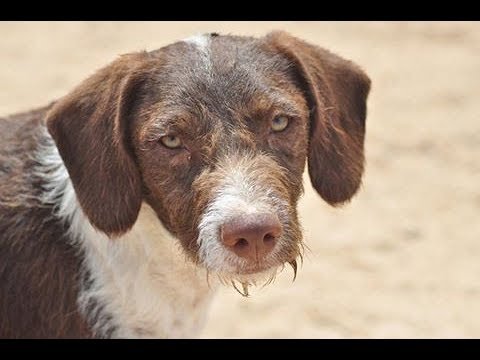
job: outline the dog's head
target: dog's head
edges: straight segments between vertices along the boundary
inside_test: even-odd
[[[243,281],[253,274],[269,271],[287,262],[294,263],[300,252],[302,236],[295,207],[302,192],[302,175],[306,161],[313,186],[323,199],[334,206],[352,198],[360,185],[364,161],[363,149],[367,98],[371,81],[355,64],[318,47],[304,42],[283,32],[274,32],[261,39],[208,34],[181,41],[154,51],[124,55],[86,80],[70,94],[56,103],[47,116],[47,124],[67,168],[80,204],[93,226],[113,238],[128,231],[136,221],[143,200],[155,210],[164,226],[179,239],[186,253],[210,271]]]

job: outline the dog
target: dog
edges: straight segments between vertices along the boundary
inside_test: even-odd
[[[286,263],[296,271],[296,259],[302,255],[302,233],[297,214],[297,203],[303,192],[302,177],[307,162],[313,188],[332,207],[349,201],[359,188],[364,168],[364,135],[370,79],[357,64],[279,30],[258,38],[208,33],[189,38],[152,51],[123,55],[82,82],[72,92],[42,108],[0,119],[0,338],[179,338],[196,336],[202,328],[214,291],[223,284],[233,284],[237,290],[247,296],[249,287],[269,282]]]

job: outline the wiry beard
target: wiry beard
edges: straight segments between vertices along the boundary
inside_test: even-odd
[[[231,286],[240,294],[245,297],[249,297],[249,287],[258,287],[263,288],[268,285],[273,283],[275,280],[277,275],[283,271],[285,267],[285,263],[283,265],[270,268],[266,270],[257,273],[249,274],[216,273],[213,274],[223,286]],[[288,262],[293,271],[293,281],[296,281],[297,271],[297,261],[295,259]],[[210,283],[210,278],[211,274],[207,269],[207,282]],[[302,254],[299,258],[303,261]]]

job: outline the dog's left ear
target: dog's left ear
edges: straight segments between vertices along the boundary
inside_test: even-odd
[[[308,167],[312,185],[325,201],[332,205],[340,204],[350,199],[359,188],[364,168],[364,142],[366,111],[366,102],[370,87],[370,79],[358,66],[324,49],[307,43],[284,32],[272,32],[266,36],[267,42],[291,61],[296,78],[305,94],[311,112],[310,125],[310,137],[308,159]]]

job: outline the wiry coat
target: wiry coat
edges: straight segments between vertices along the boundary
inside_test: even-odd
[[[206,277],[220,278],[224,282],[239,281],[246,287],[271,278],[284,263],[294,264],[302,249],[302,237],[296,205],[303,190],[302,177],[306,161],[313,186],[324,200],[333,206],[348,201],[360,187],[364,164],[363,152],[367,98],[371,82],[359,67],[321,48],[306,43],[283,32],[274,32],[260,39],[208,34],[176,43],[154,51],[124,55],[90,77],[64,97],[46,107],[0,120],[0,337],[194,337],[201,328],[216,282],[209,284]],[[224,244],[223,230],[226,223],[266,215],[279,222],[272,249],[261,257],[244,258]],[[288,124],[278,132],[271,124],[280,117]],[[161,142],[167,136],[179,141],[179,145],[170,147]]]

